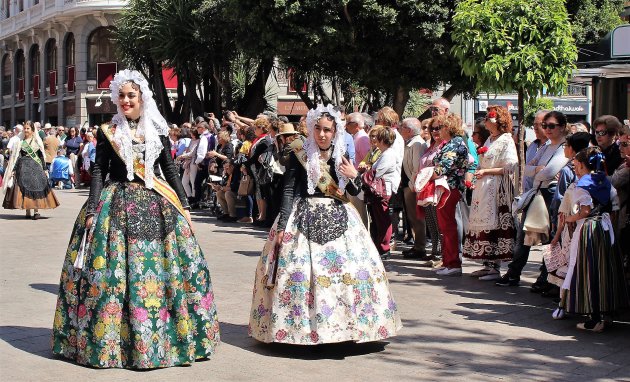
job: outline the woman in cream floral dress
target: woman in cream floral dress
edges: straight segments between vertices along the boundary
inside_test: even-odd
[[[308,345],[349,341],[360,342],[376,341],[395,335],[401,326],[397,308],[390,291],[385,271],[377,250],[358,213],[344,196],[343,189],[352,194],[358,194],[360,182],[353,165],[345,159],[344,124],[339,115],[331,106],[325,108],[320,105],[318,109],[309,111],[307,119],[309,135],[303,149],[293,153],[284,180],[284,195],[280,214],[270,232],[256,270],[249,327],[251,336],[260,341]]]

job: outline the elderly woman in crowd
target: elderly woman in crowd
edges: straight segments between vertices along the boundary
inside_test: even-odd
[[[514,240],[514,225],[511,210],[514,187],[514,174],[518,164],[518,159],[516,147],[512,138],[512,117],[506,108],[501,106],[490,106],[487,110],[485,123],[489,136],[483,145],[478,149],[480,165],[475,173],[475,181],[469,218],[468,230],[463,249],[463,256],[472,260],[483,263],[484,267],[470,275],[481,280],[495,280],[500,278],[500,271],[501,261],[512,259]]]
[[[385,186],[385,197],[378,200],[372,200],[366,197],[366,201],[371,219],[372,237],[383,261],[390,258],[390,243],[392,236],[392,221],[389,212],[389,201],[391,197],[395,193],[400,182],[400,172],[397,161],[397,153],[391,148],[396,138],[395,132],[391,128],[378,125],[371,130],[374,134],[375,145],[379,150],[381,154],[371,168],[374,173],[374,180],[383,179]]]
[[[264,225],[267,218],[266,214],[267,210],[267,202],[270,198],[270,184],[264,183],[259,175],[263,165],[260,159],[263,154],[271,152],[273,145],[273,141],[269,134],[271,127],[269,119],[263,116],[256,119],[253,124],[256,137],[252,143],[247,164],[256,181],[255,196],[256,202],[258,209],[258,216],[253,223],[256,225]]]
[[[39,209],[54,209],[60,205],[49,184],[46,173],[46,167],[44,145],[36,129],[30,121],[25,121],[22,133],[17,134],[19,139],[12,148],[11,155],[5,173],[5,177],[3,181],[3,188],[6,194],[2,205],[6,209],[19,209],[26,210],[26,218],[36,220],[40,217]],[[30,210],[34,211],[32,215]]]
[[[438,225],[442,236],[441,244],[443,259],[442,267],[435,270],[438,275],[451,276],[461,275],[461,261],[459,257],[459,248],[461,239],[458,233],[456,214],[457,205],[465,191],[465,175],[468,169],[469,157],[467,144],[464,135],[461,118],[454,114],[450,113],[434,116],[432,123],[432,128],[439,129],[440,135],[443,141],[441,148],[433,160],[434,172],[433,179],[445,177],[450,192],[443,206],[437,210]]]
[[[551,216],[550,205],[556,190],[558,173],[568,163],[568,159],[564,156],[564,147],[568,130],[566,115],[552,110],[544,116],[541,127],[549,143],[539,149],[533,159],[525,165],[524,176],[533,177],[533,188],[521,195],[519,208],[522,213],[521,220],[521,226],[517,233],[513,259],[508,266],[508,271],[495,283],[499,286],[517,286],[520,281],[520,275],[528,259],[531,245],[547,241],[551,236]],[[547,272],[544,262],[541,267],[541,273],[536,282],[532,287],[533,292],[539,293],[548,291],[551,287],[547,281]]]
[[[309,345],[349,341],[360,342],[377,341],[395,335],[401,326],[397,308],[390,291],[385,270],[374,245],[356,210],[348,201],[344,191],[356,195],[360,181],[357,171],[347,158],[344,140],[344,122],[332,106],[325,107],[321,105],[315,110],[309,111],[307,121],[309,136],[302,149],[291,154],[291,159],[284,176],[284,189],[281,211],[270,233],[257,265],[249,325],[250,335],[259,341]],[[386,139],[392,140],[390,131]]]

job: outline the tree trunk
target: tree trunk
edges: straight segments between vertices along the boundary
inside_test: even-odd
[[[443,92],[442,97],[443,98],[447,99],[450,102],[458,93],[459,95],[460,90],[453,85],[452,85]]]
[[[316,82],[317,86],[316,87],[317,91],[319,94],[322,104],[327,105],[332,103],[330,98],[327,95],[324,90],[323,85],[321,78],[318,78]]]
[[[266,84],[273,67],[274,61],[272,57],[265,57],[259,63],[254,80],[252,83],[246,85],[242,103],[239,111],[246,117],[254,118],[260,113],[264,111],[265,101],[264,97],[265,95]]]
[[[518,134],[518,150],[519,170],[517,180],[518,194],[522,193],[522,179],[524,171],[525,163],[525,144],[524,140],[525,134],[525,127],[523,126],[524,116],[524,92],[521,88],[518,92]]]
[[[410,97],[409,90],[403,86],[399,85],[396,90],[394,94],[393,101],[393,108],[396,113],[402,118],[406,105]]]

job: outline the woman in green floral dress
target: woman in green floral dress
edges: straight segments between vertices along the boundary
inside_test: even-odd
[[[87,366],[147,369],[189,364],[198,359],[210,357],[219,341],[219,327],[209,271],[202,252],[191,229],[187,199],[169,151],[168,128],[164,118],[160,115],[147,82],[138,72],[125,70],[117,74],[111,84],[112,99],[118,99],[118,112],[109,126],[105,125],[98,130],[96,158],[89,197],[77,218],[63,266],[54,321],[52,344],[53,352]],[[154,175],[159,165],[167,182]]]

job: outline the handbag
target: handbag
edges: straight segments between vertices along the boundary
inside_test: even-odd
[[[254,190],[254,183],[252,178],[248,175],[243,175],[241,178],[237,192],[238,197],[239,196],[245,196],[253,194]]]
[[[381,178],[376,178],[376,169],[371,169],[363,174],[361,179],[362,181],[362,190],[364,191],[365,199],[366,203],[370,203],[379,202],[384,199],[388,198],[386,191],[385,179]]]

